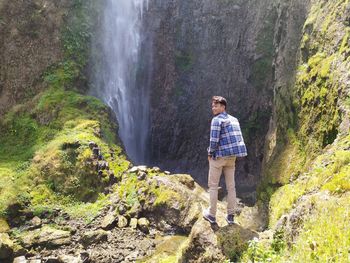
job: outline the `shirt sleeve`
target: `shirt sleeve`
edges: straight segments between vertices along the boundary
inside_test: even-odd
[[[213,156],[218,147],[219,138],[221,129],[221,125],[219,120],[215,118],[213,118],[211,123],[210,136],[210,144],[208,148],[208,154]]]

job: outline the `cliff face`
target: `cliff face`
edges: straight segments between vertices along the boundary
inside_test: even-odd
[[[49,66],[53,65],[63,58],[62,45],[60,38],[64,17],[67,12],[70,5],[69,1],[27,1],[23,2],[13,1],[0,1],[0,33],[1,37],[0,44],[1,53],[0,76],[0,115],[2,114],[12,106],[20,103],[36,94],[43,89],[43,85],[41,77]]]
[[[218,94],[226,97],[229,103],[227,111],[239,119],[248,149],[248,157],[237,161],[236,178],[239,195],[247,201],[255,201],[254,191],[261,177],[263,166],[267,164],[274,150],[274,140],[278,137],[278,144],[283,144],[285,132],[294,115],[291,93],[296,64],[295,58],[299,47],[302,27],[309,4],[304,1],[278,1],[273,3],[269,1],[151,1],[145,27],[150,29],[154,44],[154,74],[152,86],[151,107],[152,125],[150,145],[151,149],[151,159],[162,167],[173,170],[190,172],[202,186],[206,184],[208,166],[206,152],[209,140],[209,127],[212,116],[210,107],[211,97]],[[280,135],[275,134],[279,125]]]
[[[229,105],[227,111],[240,120],[250,155],[237,163],[237,177],[239,190],[247,192],[253,191],[260,173],[263,156],[264,137],[268,129],[268,124],[272,109],[273,90],[272,85],[272,69],[274,28],[278,14],[276,8],[267,1],[151,1],[146,21],[154,42],[154,64],[151,103],[151,156],[153,162],[171,170],[189,171],[197,180],[205,186],[207,174],[207,155],[206,150],[209,140],[209,129],[211,118],[211,97],[218,94],[227,97]]]

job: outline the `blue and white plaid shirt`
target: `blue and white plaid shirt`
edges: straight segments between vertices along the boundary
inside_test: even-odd
[[[207,150],[209,155],[216,159],[216,157],[230,156],[234,156],[241,157],[247,156],[247,150],[244,142],[239,123],[238,119],[230,115],[225,112],[222,112],[214,117],[211,122],[210,139],[210,145]]]

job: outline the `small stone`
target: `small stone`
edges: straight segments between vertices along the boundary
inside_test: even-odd
[[[134,262],[137,258],[139,254],[139,253],[138,251],[134,251],[130,253],[125,259],[125,260]]]
[[[147,218],[140,218],[137,223],[141,231],[147,234],[149,233],[149,226],[150,224]]]
[[[10,230],[10,228],[6,220],[2,218],[0,218],[0,233],[4,233]]]
[[[123,228],[127,226],[128,224],[128,220],[123,216],[119,216],[118,219],[118,226],[119,228]]]
[[[101,225],[102,229],[106,230],[110,230],[111,229],[115,226],[117,219],[113,214],[109,214],[105,216],[102,221]]]
[[[126,213],[126,207],[123,205],[119,205],[118,210],[119,214],[122,215]]]
[[[100,148],[98,147],[94,147],[92,150],[92,151],[95,156],[99,156],[100,152]]]
[[[155,166],[151,169],[156,172],[160,172],[160,168]]]
[[[141,165],[139,166],[135,166],[130,169],[129,170],[130,173],[133,173],[139,171],[143,172],[147,172],[147,166]]]
[[[140,181],[145,179],[147,175],[145,172],[138,172],[138,180],[140,180]]]
[[[108,232],[104,230],[100,229],[99,230],[95,230],[89,231],[85,233],[84,234],[81,239],[81,243],[85,246],[90,246],[88,245],[94,244],[105,241],[107,241]]]
[[[90,141],[88,144],[90,149],[92,149],[96,147],[97,147],[97,145],[94,141]]]
[[[137,224],[138,222],[137,218],[132,218],[130,221],[130,226],[132,229],[136,229],[137,228]]]
[[[168,175],[172,174],[168,171],[165,171],[163,172],[167,175]]]
[[[36,228],[40,227],[42,223],[40,218],[36,216],[33,218],[32,218],[31,222],[32,226],[34,226]]]
[[[73,256],[69,255],[60,255],[58,258],[59,262],[62,263],[81,263],[83,262],[80,257]]]

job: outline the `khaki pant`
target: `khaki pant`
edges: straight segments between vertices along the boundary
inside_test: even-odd
[[[236,204],[236,200],[235,179],[234,175],[235,171],[235,166],[236,156],[226,156],[224,157],[217,157],[216,161],[211,158],[209,161],[209,170],[208,183],[210,198],[210,204],[209,211],[210,215],[215,217],[216,215],[218,196],[218,188],[222,172],[224,173],[227,192],[228,192],[227,201],[227,213],[233,215]]]

